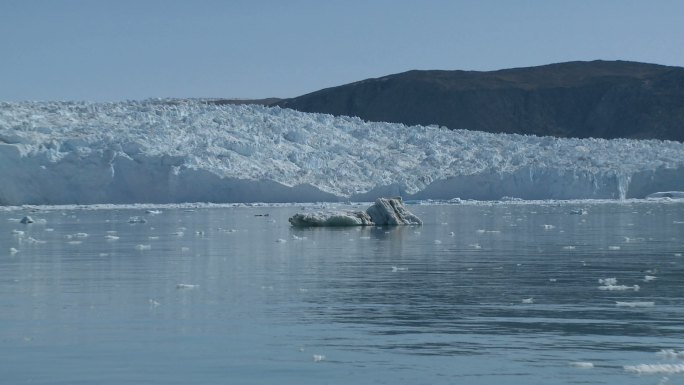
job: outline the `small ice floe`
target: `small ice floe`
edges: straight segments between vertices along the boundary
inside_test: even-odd
[[[576,368],[585,369],[589,369],[594,368],[594,364],[590,362],[578,361],[576,362],[570,362],[569,365]]]
[[[135,246],[135,249],[140,251],[149,250],[151,249],[151,245],[147,244],[149,245],[141,244],[139,244]]]
[[[684,373],[684,364],[651,364],[629,365],[622,367],[628,372],[639,374],[677,374]]]
[[[181,252],[188,252],[190,250],[189,247],[181,247]]]
[[[369,240],[372,238],[369,236],[362,236],[360,237],[358,238],[360,239],[365,240]]]
[[[550,230],[555,228],[555,226],[553,225],[548,224],[544,224],[543,227],[546,230]]]
[[[128,218],[128,223],[133,224],[143,224],[148,222],[145,219],[138,216],[132,216]]]
[[[628,307],[632,308],[641,307],[652,307],[656,304],[655,303],[651,301],[616,301],[616,306],[619,307]]]
[[[484,234],[485,232],[485,230],[483,229],[479,229],[475,231],[480,234]]]
[[[643,281],[645,282],[649,282],[654,280],[658,278],[655,276],[649,275],[645,275]]]
[[[682,253],[674,253],[674,256],[677,257],[682,257]]]
[[[25,241],[26,243],[31,244],[43,244],[47,242],[43,240],[39,240],[37,239],[32,237],[28,237]]]
[[[300,237],[294,234],[291,235],[291,236],[293,240],[298,241],[306,240],[308,238],[304,236]]]
[[[159,238],[159,236],[148,236],[148,239],[151,240],[158,240]]]
[[[30,224],[36,222],[29,216],[24,216],[19,222],[23,224]]]
[[[111,235],[106,235],[105,238],[108,241],[114,241],[120,239],[120,237],[119,236]]]
[[[630,290],[637,291],[641,290],[639,285],[628,286],[624,285],[605,285],[603,286],[599,286],[598,288],[599,290],[610,291],[626,291]]]
[[[196,236],[200,236],[201,237],[205,235],[205,232],[203,231],[196,231],[195,234]]]
[[[666,359],[673,359],[684,358],[684,351],[677,351],[673,349],[663,349],[656,353],[656,354]]]
[[[20,251],[13,247],[10,247],[9,251],[10,255],[14,255],[18,253]]]
[[[176,285],[176,289],[195,289],[199,287],[199,285],[194,284],[190,284],[180,283]]]
[[[78,238],[85,238],[89,236],[89,234],[81,232],[74,234],[73,237]]]
[[[406,267],[402,267],[392,266],[391,269],[392,272],[403,272],[408,271],[408,268]]]
[[[153,299],[149,299],[148,301],[151,307],[157,307],[161,305],[161,303]]]
[[[622,248],[619,246],[608,246],[608,250],[619,250]]]
[[[481,245],[480,245],[477,243],[473,244],[469,244],[468,246],[475,249],[481,249]]]
[[[54,230],[54,228],[45,228],[44,231],[47,232],[53,232]]]
[[[639,285],[628,286],[624,285],[617,285],[617,278],[606,278],[604,279],[599,279],[598,282],[602,285],[598,287],[599,290],[610,291],[625,291],[630,290],[637,291],[641,290]]]
[[[577,248],[574,246],[563,246],[562,249],[565,250],[574,250]]]
[[[105,252],[97,254],[100,256],[98,257],[106,257],[110,255],[109,253],[104,253]]]
[[[67,243],[73,245],[79,245],[83,242],[79,240],[70,240],[72,241],[68,241]]]
[[[530,297],[531,298],[526,298],[522,299],[522,303],[525,304],[533,304],[534,302],[534,298]]]
[[[555,283],[556,281],[557,283],[557,279],[555,278],[549,278],[549,282]]]
[[[159,210],[149,209],[145,211],[146,214],[153,215],[157,215],[163,213]]]
[[[452,237],[456,236],[455,235],[455,232],[452,231],[448,234]]]
[[[287,241],[287,240],[280,238],[279,238],[274,242],[279,243],[286,243]]]
[[[314,362],[320,362],[325,360],[325,355],[315,354],[314,353],[313,357],[312,357]]]
[[[580,208],[572,210],[568,213],[575,215],[586,215],[588,214],[588,210],[585,208]]]
[[[172,234],[178,237],[182,237],[184,236],[184,232],[182,231],[178,231]]]
[[[14,229],[16,230],[12,230],[12,234],[17,237],[21,237],[25,235],[25,232],[20,230],[18,230]]]
[[[434,244],[442,244],[442,241],[440,240],[434,240]]]

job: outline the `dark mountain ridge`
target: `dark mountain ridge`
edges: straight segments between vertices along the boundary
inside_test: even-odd
[[[325,89],[294,98],[281,100],[272,104],[301,111],[356,116],[366,120],[404,123],[408,125],[439,125],[454,129],[466,129],[492,132],[577,137],[658,139],[684,141],[684,68],[623,61],[594,61],[590,62],[571,62],[532,67],[483,72],[471,71],[414,70]]]

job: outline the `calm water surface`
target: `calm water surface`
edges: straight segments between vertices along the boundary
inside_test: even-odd
[[[664,349],[684,350],[684,203],[631,203],[617,204],[410,206],[426,223],[422,227],[321,229],[292,229],[286,219],[301,209],[294,207],[167,209],[156,215],[133,209],[37,211],[29,214],[46,222],[22,225],[17,221],[29,211],[0,212],[0,384],[329,384],[684,384],[684,373],[633,374],[623,367],[633,365],[681,364],[682,358],[668,358],[657,353]],[[599,290],[599,279],[614,278],[628,290]],[[144,216],[146,223],[129,224],[130,216]],[[587,207],[588,215],[572,215],[570,210]]]

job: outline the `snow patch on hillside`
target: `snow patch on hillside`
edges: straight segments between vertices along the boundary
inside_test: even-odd
[[[679,142],[587,139],[568,139],[487,133],[363,121],[357,118],[304,113],[255,105],[210,105],[198,100],[151,100],[114,103],[64,102],[36,102],[0,103],[0,195],[0,205],[32,204],[153,203],[193,202],[244,202],[371,201],[380,196],[403,196],[408,199],[499,199],[504,196],[531,199],[595,199],[642,198],[657,191],[684,191],[684,145]]]

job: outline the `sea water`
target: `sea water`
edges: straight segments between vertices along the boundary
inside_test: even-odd
[[[678,373],[684,353],[684,205],[673,203],[579,203],[569,204],[417,205],[408,207],[426,222],[418,227],[325,228],[300,229],[289,226],[287,217],[313,207],[164,208],[150,212],[138,208],[21,210],[0,211],[0,384],[315,384],[684,384],[684,373]],[[18,221],[29,214],[36,222],[26,225]]]

